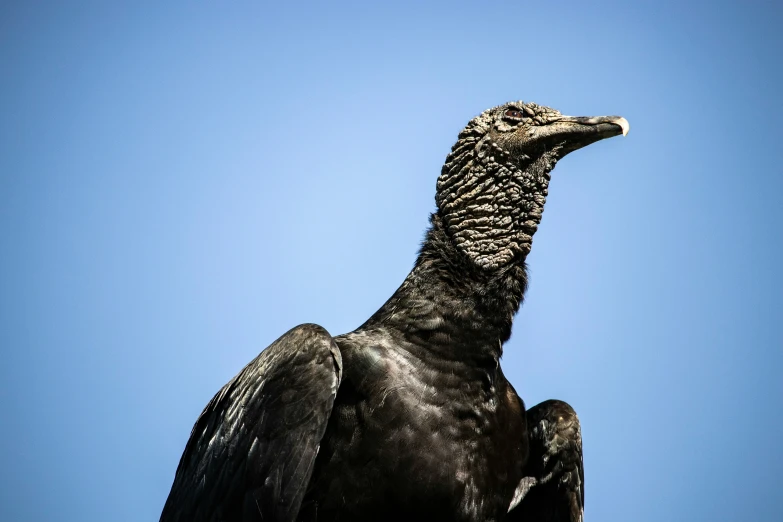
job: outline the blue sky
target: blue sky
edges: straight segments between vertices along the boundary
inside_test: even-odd
[[[783,247],[783,134],[779,120],[783,15],[779,5],[708,2],[484,4],[472,3],[295,5],[77,2],[57,5],[6,2],[0,8],[0,217],[0,394],[5,410],[0,439],[0,520],[156,521],[193,422],[211,396],[266,345],[297,323],[317,322],[336,335],[357,327],[387,299],[411,267],[434,202],[435,179],[457,133],[470,118],[487,108],[514,99],[534,101],[574,115],[620,114],[630,121],[632,132],[570,155],[555,170],[544,217],[530,257],[531,286],[502,363],[506,374],[529,405],[551,397],[567,400],[581,416],[585,449],[587,520],[611,521],[779,521],[783,388]]]

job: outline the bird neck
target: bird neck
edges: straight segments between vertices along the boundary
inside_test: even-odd
[[[412,345],[426,351],[437,352],[443,357],[464,359],[472,357],[497,359],[501,355],[503,343],[510,337],[513,318],[522,302],[527,283],[526,271],[524,263],[510,265],[492,273],[475,265],[464,253],[457,249],[445,230],[440,217],[433,213],[430,228],[413,269],[395,293],[359,330],[366,331],[380,329],[395,336],[401,336]]]
[[[447,158],[437,182],[436,203],[444,228],[458,250],[462,252],[476,265],[494,275],[509,265],[522,264],[531,250],[533,237],[541,221],[552,171],[557,161],[560,148],[556,147],[531,157],[520,153],[512,155],[494,141],[490,132],[476,137],[469,134],[463,135]]]

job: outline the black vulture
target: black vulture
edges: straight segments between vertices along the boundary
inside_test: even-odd
[[[161,522],[338,521],[578,521],[583,517],[584,487],[580,425],[573,409],[562,401],[546,401],[528,410],[504,376],[499,361],[527,287],[526,258],[542,216],[552,168],[568,153],[602,139],[628,133],[628,122],[622,117],[569,117],[534,103],[512,102],[487,110],[467,123],[447,158],[437,183],[435,212],[412,271],[386,303],[355,331],[334,337],[322,327],[306,323],[287,332],[257,356],[209,402],[193,428],[161,517]]]

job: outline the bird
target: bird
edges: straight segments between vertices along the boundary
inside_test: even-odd
[[[603,139],[628,133],[629,122],[620,116],[572,117],[546,106],[518,101],[493,107],[470,120],[449,152],[436,183],[436,207],[412,270],[384,305],[354,331],[334,337],[321,326],[303,323],[279,337],[224,386],[207,405],[193,427],[160,518],[161,522],[190,521],[218,522],[489,521],[583,521],[584,475],[580,422],[573,408],[563,401],[549,400],[528,409],[504,375],[499,362],[528,285],[526,259],[542,217],[552,171],[558,161],[569,153]]]

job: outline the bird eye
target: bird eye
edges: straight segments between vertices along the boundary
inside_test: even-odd
[[[523,112],[517,109],[511,108],[512,109],[507,109],[504,114],[504,117],[511,120],[518,121],[522,120],[524,116]]]

